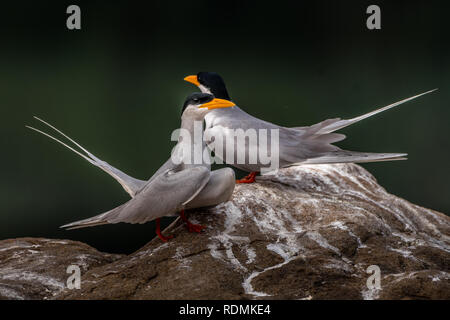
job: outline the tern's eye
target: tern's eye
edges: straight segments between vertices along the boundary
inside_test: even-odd
[[[195,102],[199,102],[199,99],[198,98],[194,98],[193,101]]]

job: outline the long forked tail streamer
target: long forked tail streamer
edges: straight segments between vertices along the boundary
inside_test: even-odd
[[[33,127],[27,125],[24,127],[26,127],[39,133],[44,135],[57,142],[61,144],[67,148],[74,152],[89,162],[94,165],[96,165],[95,161],[94,161],[90,158],[76,150],[72,147],[56,138],[47,133]]]
[[[76,146],[82,150],[85,154],[82,153],[66,143],[41,130],[35,128],[30,126],[26,126],[26,127],[43,135],[59,143],[72,151],[93,165],[100,168],[111,176],[119,182],[125,190],[132,197],[134,197],[138,191],[142,188],[145,183],[145,181],[134,178],[128,175],[104,161],[95,156],[82,146],[63,132],[47,122],[35,116],[34,117],[35,119],[43,123],[61,135],[66,138]]]
[[[340,120],[333,123],[320,129],[316,134],[324,134],[333,132],[341,129],[348,126],[379,113],[383,112],[390,109],[419,97],[433,92],[437,90],[437,88],[402,100],[383,107],[377,109],[357,117],[351,119],[345,120]]]

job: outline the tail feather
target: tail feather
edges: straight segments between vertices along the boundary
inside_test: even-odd
[[[26,125],[25,127],[37,132],[48,137],[49,138],[61,144],[72,151],[77,154],[84,159],[94,165],[97,166],[95,162],[90,158],[76,150],[70,146],[56,138],[47,133],[33,127]]]
[[[90,158],[94,160],[94,161],[101,162],[101,160],[95,156],[82,146],[74,140],[67,135],[63,133],[63,132],[47,122],[35,116],[32,117],[43,123],[57,132],[66,138],[78,147],[87,154]],[[54,138],[53,139],[61,143],[60,141]],[[68,146],[63,143],[63,145]]]
[[[301,134],[301,152],[300,156],[294,149],[294,159],[289,159],[294,165],[299,164],[318,164],[341,163],[357,163],[401,160],[405,160],[407,155],[402,153],[368,153],[343,150],[331,144],[345,139],[345,135],[334,132],[338,130],[353,124],[367,118],[424,95],[433,92],[438,89],[434,89],[429,91],[410,97],[351,119],[344,119],[336,118],[326,120],[308,127],[301,127],[293,128]]]
[[[93,165],[100,168],[111,176],[119,182],[127,193],[128,192],[133,198],[140,189],[145,185],[146,181],[142,180],[136,179],[128,175],[104,161],[100,159],[91,153],[86,149],[74,140],[52,125],[45,121],[35,116],[33,117],[43,123],[60,134],[71,142],[76,146],[82,150],[86,154],[83,154],[77,150],[67,144],[47,133],[43,131],[30,126],[25,126],[28,128],[41,134],[46,136],[51,139],[59,143],[75,153]]]
[[[376,162],[387,161],[402,160],[406,160],[407,154],[405,153],[374,153],[358,152],[343,150],[337,150],[318,157],[308,159],[302,162],[297,163],[293,165],[312,164],[322,164],[345,163],[361,163]]]
[[[381,108],[379,108],[370,112],[354,118],[350,119],[344,119],[338,118],[328,119],[318,123],[311,126],[301,127],[297,127],[291,128],[297,130],[306,130],[310,134],[316,134],[318,135],[331,133],[344,128],[362,120],[368,118],[372,116],[390,109],[419,97],[438,90],[437,88],[402,100]]]
[[[345,120],[338,120],[334,122],[323,127],[316,132],[318,134],[323,134],[330,133],[351,125],[362,120],[395,107],[402,104],[437,90],[437,88],[411,97],[402,100],[381,108],[375,110],[360,116],[351,119]]]

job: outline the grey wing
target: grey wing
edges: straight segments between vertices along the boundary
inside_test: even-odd
[[[279,145],[280,165],[283,166],[289,163],[297,162],[301,159],[306,159],[311,153],[300,144],[303,140],[304,132],[290,128],[283,127],[252,117],[241,110],[230,113],[225,113],[219,117],[205,130],[204,134],[208,147],[215,152],[215,157],[220,159],[226,163],[242,170],[250,172],[255,171],[259,172],[261,168],[270,166],[266,160],[261,160],[261,155],[271,154],[272,146],[272,142],[277,143],[279,140]],[[248,138],[240,141],[235,137],[236,133],[235,129],[242,129]],[[265,142],[261,141],[258,137],[259,129],[266,129],[267,138]],[[278,139],[272,140],[273,130],[279,135]],[[231,149],[228,143],[229,140],[234,141]],[[262,143],[265,152],[260,149]],[[241,155],[240,160],[238,155]]]
[[[184,208],[186,204],[198,195],[209,181],[210,171],[204,167],[195,167],[178,171],[170,170],[160,174],[150,181],[135,197],[124,204],[114,209],[94,217],[75,222],[62,226],[62,228],[74,229],[104,224],[124,222],[133,224],[137,223],[141,224],[161,217],[171,215]]]
[[[243,155],[248,159],[250,154],[254,155],[258,155],[258,148],[259,144],[256,138],[259,129],[267,130],[269,145],[271,138],[271,129],[279,130],[284,128],[274,124],[257,118],[245,112],[237,106],[230,108],[213,110],[205,116],[206,125],[204,135],[208,148],[215,152],[215,157],[220,159],[226,163],[242,170],[249,171],[258,171],[261,166],[259,158],[255,161],[237,161],[238,154]],[[236,136],[236,129],[242,129],[244,133],[256,139],[251,138],[245,139],[244,143],[238,143]],[[286,128],[286,131],[290,131],[291,135],[295,136],[299,134],[296,130]],[[229,148],[228,143],[230,139],[234,141],[233,148]],[[283,137],[283,133],[280,133],[280,141]]]
[[[40,121],[66,138],[83,151],[86,154],[83,154],[65,143],[47,133],[35,128],[30,126],[25,126],[28,128],[44,135],[52,139],[61,144],[75,153],[93,165],[100,168],[111,176],[122,185],[126,192],[130,194],[131,197],[134,197],[137,193],[146,183],[146,181],[137,179],[132,177],[128,175],[104,161],[98,158],[87,150],[74,140],[55,127],[43,120],[37,117],[33,117]]]

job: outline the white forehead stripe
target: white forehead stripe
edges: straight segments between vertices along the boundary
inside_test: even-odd
[[[198,85],[200,86],[198,86],[202,93],[212,94],[209,88],[207,88],[201,84]]]

